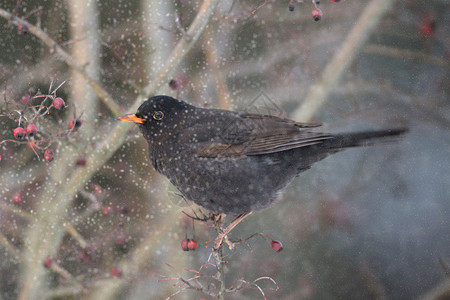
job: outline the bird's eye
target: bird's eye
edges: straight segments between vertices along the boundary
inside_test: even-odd
[[[153,114],[153,118],[156,120],[160,120],[164,117],[164,113],[162,111],[158,111]]]

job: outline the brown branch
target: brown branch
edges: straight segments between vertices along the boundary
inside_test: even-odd
[[[78,284],[74,284],[76,285],[69,286],[65,286],[56,288],[51,291],[44,296],[44,299],[51,299],[72,298],[80,298],[80,294],[83,292],[83,287]]]
[[[214,82],[214,86],[216,87],[217,99],[219,108],[230,110],[231,108],[231,97],[227,87],[226,82],[223,71],[220,65],[221,63],[218,53],[218,49],[215,40],[214,36],[210,29],[205,30],[204,43],[205,52],[208,65],[211,70],[213,76]]]
[[[147,86],[143,90],[143,95],[150,95],[164,84],[165,84],[169,81],[169,77],[180,63],[186,54],[193,46],[197,41],[209,21],[213,11],[219,1],[217,0],[204,0],[197,15],[188,30],[187,35],[190,39],[183,38],[178,42],[171,54],[169,60],[154,80]],[[133,106],[133,112],[137,107],[136,102]]]
[[[19,263],[23,263],[24,261],[24,259],[19,250],[10,243],[4,235],[0,232],[0,245],[2,245]]]
[[[1,210],[10,212],[15,214],[28,221],[31,219],[32,216],[33,215],[28,212],[12,205],[7,204],[3,202],[0,202],[0,208]]]
[[[81,248],[85,249],[88,245],[88,244],[84,238],[81,235],[70,223],[66,222],[63,225],[66,230],[78,243]]]
[[[417,51],[386,46],[384,45],[375,45],[371,44],[366,46],[362,49],[362,52],[375,55],[389,56],[394,58],[407,59],[415,60],[423,62],[428,62],[437,66],[445,68],[450,68],[450,60],[448,59],[433,56]]]

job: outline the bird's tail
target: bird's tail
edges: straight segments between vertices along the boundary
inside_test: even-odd
[[[324,143],[328,144],[328,149],[333,149],[337,151],[352,147],[367,146],[380,143],[385,143],[395,141],[397,137],[408,132],[408,128],[396,128],[392,129],[373,131],[367,131],[354,133],[338,134],[332,136],[334,137],[324,142]]]

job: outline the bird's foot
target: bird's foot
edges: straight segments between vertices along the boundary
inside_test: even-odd
[[[217,253],[218,250],[222,245],[224,241],[228,245],[230,249],[233,249],[234,245],[235,244],[228,239],[228,234],[244,219],[249,215],[252,213],[250,211],[249,213],[245,213],[238,216],[229,224],[224,228],[223,229],[220,225],[216,224],[216,228],[218,228],[219,233],[217,237],[214,242],[213,251]],[[216,218],[215,221],[217,220]],[[222,222],[223,224],[223,219]]]

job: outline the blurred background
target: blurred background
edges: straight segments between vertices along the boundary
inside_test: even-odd
[[[316,23],[310,15],[315,7],[310,1],[294,2],[294,11],[288,10],[289,1],[248,1],[230,0],[180,1],[0,0],[0,79],[2,94],[0,111],[0,299],[196,299],[216,299],[181,282],[199,274],[191,286],[214,293],[219,284],[211,256],[211,242],[217,234],[210,223],[195,222],[195,233],[191,220],[182,213],[193,211],[161,175],[157,175],[149,163],[147,145],[135,126],[115,121],[119,114],[134,111],[149,95],[166,94],[199,106],[282,115],[300,121],[324,122],[324,130],[332,133],[406,126],[411,131],[399,142],[348,150],[319,162],[292,182],[279,202],[266,210],[252,214],[231,233],[231,238],[245,238],[255,233],[264,233],[282,242],[285,249],[277,254],[261,236],[247,240],[227,255],[226,288],[240,287],[224,299],[449,299],[450,291],[450,62],[450,3],[445,0],[415,1],[320,1],[323,17]],[[21,113],[30,120],[42,102],[49,112],[34,119],[39,134],[18,143],[12,134]],[[28,93],[31,97],[50,94],[64,99],[66,107],[59,111],[38,96],[26,105],[20,100]],[[198,240],[197,250],[184,252],[179,245],[186,238]],[[43,154],[48,147],[54,151],[54,160],[49,162]],[[72,119],[82,120],[76,131],[69,123]]]

